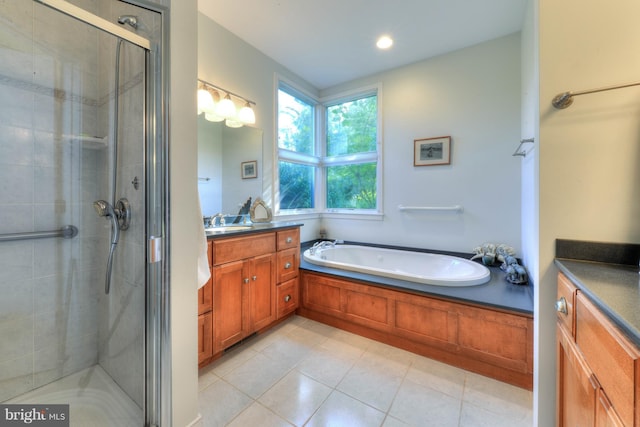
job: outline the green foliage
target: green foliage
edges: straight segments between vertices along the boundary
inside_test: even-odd
[[[314,207],[313,201],[314,201],[313,193],[314,187],[314,167],[281,161],[279,162],[280,186],[280,209],[305,209]]]
[[[373,152],[377,151],[377,96],[374,95],[327,107],[326,113],[327,156],[339,156]],[[326,167],[327,209],[375,209],[377,196],[377,163],[356,161],[348,165]],[[279,116],[278,147],[288,150],[318,156],[314,151],[314,108],[286,92],[279,90]],[[279,161],[280,209],[314,208],[315,166]]]

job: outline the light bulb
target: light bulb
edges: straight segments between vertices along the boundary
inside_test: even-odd
[[[246,101],[246,104],[242,107],[238,113],[238,118],[242,123],[247,124],[255,124],[256,120],[254,111],[251,107],[250,103]]]
[[[198,114],[205,113],[210,112],[208,113],[213,113],[215,108],[214,101],[212,95],[206,88],[202,88],[197,90],[197,104]]]
[[[220,122],[224,120],[224,118],[219,116],[214,113],[205,112],[204,116],[207,121],[214,122]]]
[[[232,128],[239,128],[243,126],[243,123],[238,120],[231,118],[227,118],[225,121],[226,126]]]
[[[390,36],[384,35],[377,40],[376,45],[379,49],[388,49],[393,45],[393,41]]]
[[[235,105],[228,94],[219,102],[215,110],[216,115],[225,118],[233,118],[236,114],[236,109]]]

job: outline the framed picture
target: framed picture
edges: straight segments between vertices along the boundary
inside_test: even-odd
[[[242,179],[246,179],[257,178],[257,161],[249,161],[245,162],[241,162],[241,175]]]
[[[445,136],[441,137],[418,139],[414,140],[414,166],[446,165],[451,163],[451,158],[450,153],[451,137],[449,136]]]

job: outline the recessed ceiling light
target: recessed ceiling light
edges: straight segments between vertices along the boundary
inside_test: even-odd
[[[393,41],[390,36],[384,35],[380,37],[379,37],[376,43],[376,46],[380,49],[388,49],[393,45]]]

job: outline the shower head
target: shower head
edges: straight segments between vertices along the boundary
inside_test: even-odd
[[[120,24],[127,24],[131,26],[132,28],[137,29],[138,25],[138,20],[137,16],[131,15],[123,15],[118,17],[118,21],[116,21]]]

